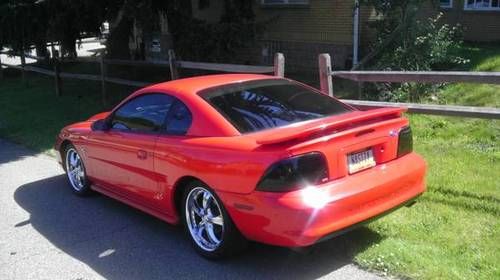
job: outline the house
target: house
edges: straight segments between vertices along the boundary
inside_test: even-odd
[[[252,46],[244,51],[239,52],[239,58],[253,63],[268,64],[272,63],[274,53],[281,52],[285,54],[287,71],[317,70],[317,58],[319,53],[331,53],[335,68],[346,68],[351,66],[353,47],[353,26],[354,0],[349,1],[335,0],[253,0],[257,2],[253,6],[257,22],[265,23],[264,30],[260,37],[258,46]],[[217,21],[223,11],[223,1],[206,1],[205,6],[200,9],[199,5],[200,1],[193,1],[193,15],[198,18],[209,21]],[[361,40],[367,40],[370,34],[374,32],[368,29],[367,21],[375,16],[373,9],[362,7],[360,20],[361,32]]]
[[[464,38],[466,41],[485,42],[489,42],[500,41],[500,0],[440,0],[440,10],[444,15],[444,19],[449,23],[454,25],[459,24],[463,27],[464,33]],[[430,14],[435,11],[431,9],[426,13]]]
[[[332,56],[334,68],[347,69],[352,65],[354,38],[359,38],[360,46],[367,45],[375,37],[375,30],[369,27],[369,22],[378,18],[373,8],[361,4],[359,22],[359,36],[353,36],[355,0],[344,1],[340,0],[252,0],[257,2],[253,5],[257,22],[266,22],[264,31],[259,40],[259,44],[239,53],[239,58],[254,63],[272,63],[274,52],[284,52],[286,59],[287,71],[304,71],[317,70],[317,57],[319,53],[328,53]],[[500,0],[441,0],[434,2],[430,1],[422,7],[422,16],[427,18],[436,16],[438,12],[443,12],[445,21],[451,24],[460,24],[463,28],[466,41],[500,41]],[[194,17],[212,22],[217,21],[222,13],[224,1],[210,0],[198,1],[194,0],[192,4]]]
[[[333,61],[333,67],[337,69],[348,69],[352,66],[353,54],[369,44],[375,37],[376,33],[369,23],[379,17],[371,6],[361,5],[359,10],[355,9],[356,0],[255,0],[253,7],[257,22],[264,24],[264,29],[257,43],[238,50],[238,55],[233,58],[232,63],[272,64],[274,54],[279,51],[285,54],[287,72],[317,72],[317,54],[329,52]],[[439,12],[443,12],[445,22],[452,24],[460,24],[463,28],[466,41],[500,41],[500,0],[442,0],[438,1],[429,1],[421,7],[422,18],[435,17]],[[142,34],[142,30],[134,24],[133,35],[130,39],[129,46],[132,57],[149,60],[166,59],[168,49],[172,47],[172,43],[165,14],[159,14],[159,32],[152,34]],[[224,0],[191,0],[193,17],[210,23],[219,22],[224,10]],[[355,11],[359,11],[358,29],[355,25]]]

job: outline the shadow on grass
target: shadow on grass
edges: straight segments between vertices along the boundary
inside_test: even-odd
[[[14,142],[22,144],[38,152],[44,152],[53,147],[55,137],[63,127],[69,124],[84,120],[97,113],[110,110],[121,100],[133,92],[137,88],[111,85],[107,87],[108,104],[102,105],[101,88],[99,82],[91,81],[66,80],[62,81],[62,96],[56,96],[54,82],[52,78],[28,73],[27,84],[23,83],[22,79],[15,76],[3,79],[0,83],[0,135]]]
[[[257,244],[252,244],[247,252],[240,256],[218,262],[210,262],[200,257],[195,253],[181,227],[170,226],[159,220],[116,201],[100,195],[83,198],[77,197],[70,191],[65,176],[61,175],[19,186],[14,195],[15,202],[31,214],[29,221],[19,221],[15,227],[22,227],[29,224],[58,248],[73,257],[85,263],[99,274],[108,279],[211,278],[235,279],[240,278],[267,279],[305,279],[320,277],[352,262],[352,256],[374,243],[380,241],[381,236],[367,228],[361,228],[355,231],[319,244],[302,254],[288,249]]]
[[[436,188],[429,188],[429,191],[427,195],[422,196],[422,200],[440,204],[444,204],[450,206],[467,210],[478,211],[483,212],[494,215],[500,215],[500,200],[494,196],[484,195],[477,194],[465,191],[459,191],[452,189],[438,187]]]
[[[444,195],[448,195],[457,197],[461,197],[479,200],[482,201],[486,200],[487,201],[495,203],[500,203],[500,199],[493,196],[477,194],[466,191],[457,191],[457,190],[440,187],[431,190],[429,191],[440,193]]]

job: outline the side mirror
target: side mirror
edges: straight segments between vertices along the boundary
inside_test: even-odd
[[[94,121],[91,126],[91,129],[95,131],[106,131],[110,129],[110,126],[106,119],[99,119],[101,120]]]

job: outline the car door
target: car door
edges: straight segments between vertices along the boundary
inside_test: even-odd
[[[185,141],[187,137],[186,134],[191,126],[192,122],[192,114],[188,107],[180,100],[176,100],[171,109],[168,115],[161,133],[157,139],[154,160],[155,170],[159,176],[159,186],[160,192],[165,201],[172,201],[172,188],[175,183],[187,168],[192,168],[194,158],[189,158]],[[164,211],[168,214],[172,214],[174,205],[163,203]]]
[[[89,136],[87,148],[87,155],[91,163],[94,180],[102,187],[125,198],[149,207],[155,207],[158,203],[158,177],[155,172],[153,155],[157,138],[164,123],[166,117],[175,99],[167,94],[159,93],[147,93],[136,97],[125,103],[112,113],[108,119],[110,130],[100,131],[95,131]]]

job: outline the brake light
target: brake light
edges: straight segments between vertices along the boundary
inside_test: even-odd
[[[318,152],[313,152],[307,154],[296,156],[282,160],[270,166],[264,174],[257,186],[257,190],[271,192],[283,192],[303,188],[308,186],[320,184],[328,180],[328,172],[327,165],[324,155]]]
[[[413,151],[413,141],[412,132],[410,126],[406,126],[401,129],[399,133],[398,140],[398,149],[397,156],[400,157],[410,153]]]

